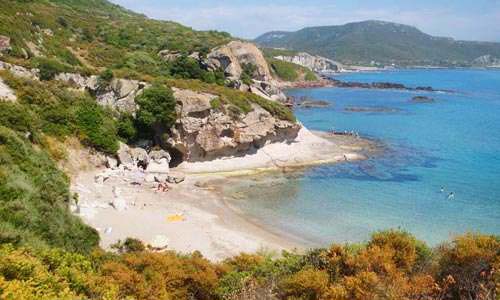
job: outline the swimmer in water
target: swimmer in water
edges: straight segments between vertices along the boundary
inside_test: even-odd
[[[441,193],[444,193],[445,190],[444,187],[441,187],[440,190]]]
[[[453,200],[455,196],[454,193],[455,192],[450,192],[448,196],[448,200]]]

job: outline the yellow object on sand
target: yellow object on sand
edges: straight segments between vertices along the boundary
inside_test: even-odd
[[[180,222],[185,220],[185,217],[179,214],[173,214],[175,215],[171,215],[167,217],[167,221],[170,222]]]

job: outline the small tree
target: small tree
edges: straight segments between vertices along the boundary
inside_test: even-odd
[[[252,84],[252,80],[256,71],[257,71],[257,67],[253,64],[249,63],[247,64],[243,64],[242,69],[242,73],[240,77],[241,81],[245,84],[250,85]]]
[[[175,106],[176,102],[171,89],[159,84],[154,84],[153,86],[147,89],[135,99],[136,103],[140,106],[137,112],[137,122],[141,131],[140,133],[146,137],[153,138],[158,143],[162,132],[174,125],[176,118]]]

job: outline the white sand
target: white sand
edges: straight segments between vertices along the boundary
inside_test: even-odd
[[[138,238],[148,244],[159,238],[168,240],[168,249],[186,253],[198,250],[206,257],[212,260],[220,260],[242,252],[254,252],[265,249],[276,251],[288,249],[300,248],[308,244],[291,237],[274,234],[252,222],[224,204],[224,196],[216,192],[210,184],[216,179],[224,179],[229,173],[231,175],[268,169],[302,166],[330,162],[360,159],[365,157],[355,152],[362,149],[357,144],[363,145],[363,141],[352,138],[349,142],[343,137],[338,137],[339,145],[302,129],[296,142],[290,144],[282,143],[267,145],[252,155],[197,163],[184,163],[174,171],[187,174],[186,181],[178,185],[171,185],[171,190],[167,192],[156,192],[152,189],[153,183],[144,183],[144,174],[138,171],[114,171],[111,177],[101,184],[95,182],[94,175],[102,173],[102,169],[82,172],[73,179],[72,190],[80,195],[80,215],[85,222],[99,231],[101,238],[101,246],[107,249],[118,240],[130,237]],[[178,221],[168,220],[168,216],[180,218],[184,220]],[[115,204],[115,208],[109,205],[110,201]],[[135,181],[142,184],[131,184]]]
[[[291,143],[275,143],[266,145],[254,154],[236,157],[223,158],[205,162],[185,162],[178,166],[177,170],[187,173],[193,174],[202,173],[245,173],[246,171],[292,167],[300,167],[319,164],[366,159],[363,155],[349,150],[337,145],[332,142],[312,133],[304,127],[300,131],[295,141]]]
[[[191,176],[184,182],[171,188],[169,192],[157,192],[151,188],[151,184],[135,185],[123,180],[121,176],[111,177],[102,184],[94,183],[94,176],[103,170],[98,170],[80,174],[76,179],[72,190],[80,194],[80,215],[85,222],[99,231],[101,238],[101,246],[107,249],[118,240],[123,240],[128,237],[138,238],[147,244],[152,242],[157,236],[165,236],[168,240],[168,249],[173,249],[180,252],[189,253],[198,250],[206,257],[212,260],[219,260],[243,252],[254,252],[265,249],[270,250],[292,249],[298,246],[247,221],[223,204],[221,196],[211,190],[197,187],[199,180],[205,181],[207,177],[202,178],[195,176]],[[113,192],[117,187],[120,191],[120,198],[126,203],[126,209],[121,210],[113,208],[108,204],[115,199]],[[182,221],[168,221],[169,217],[182,216]]]

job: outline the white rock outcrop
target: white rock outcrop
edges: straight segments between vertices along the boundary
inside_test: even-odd
[[[31,69],[25,68],[21,66],[15,65],[1,61],[0,62],[0,70],[6,70],[10,72],[15,76],[28,79],[35,80],[39,80],[39,70],[37,69]]]
[[[315,56],[304,52],[302,52],[292,56],[277,56],[274,58],[284,61],[293,63],[299,65],[303,66],[310,69],[315,72],[321,73],[330,72],[337,72],[342,70],[342,65],[339,63],[324,57],[319,56]]]
[[[15,102],[17,99],[15,92],[6,84],[4,82],[1,77],[0,79],[0,101],[6,101]]]

